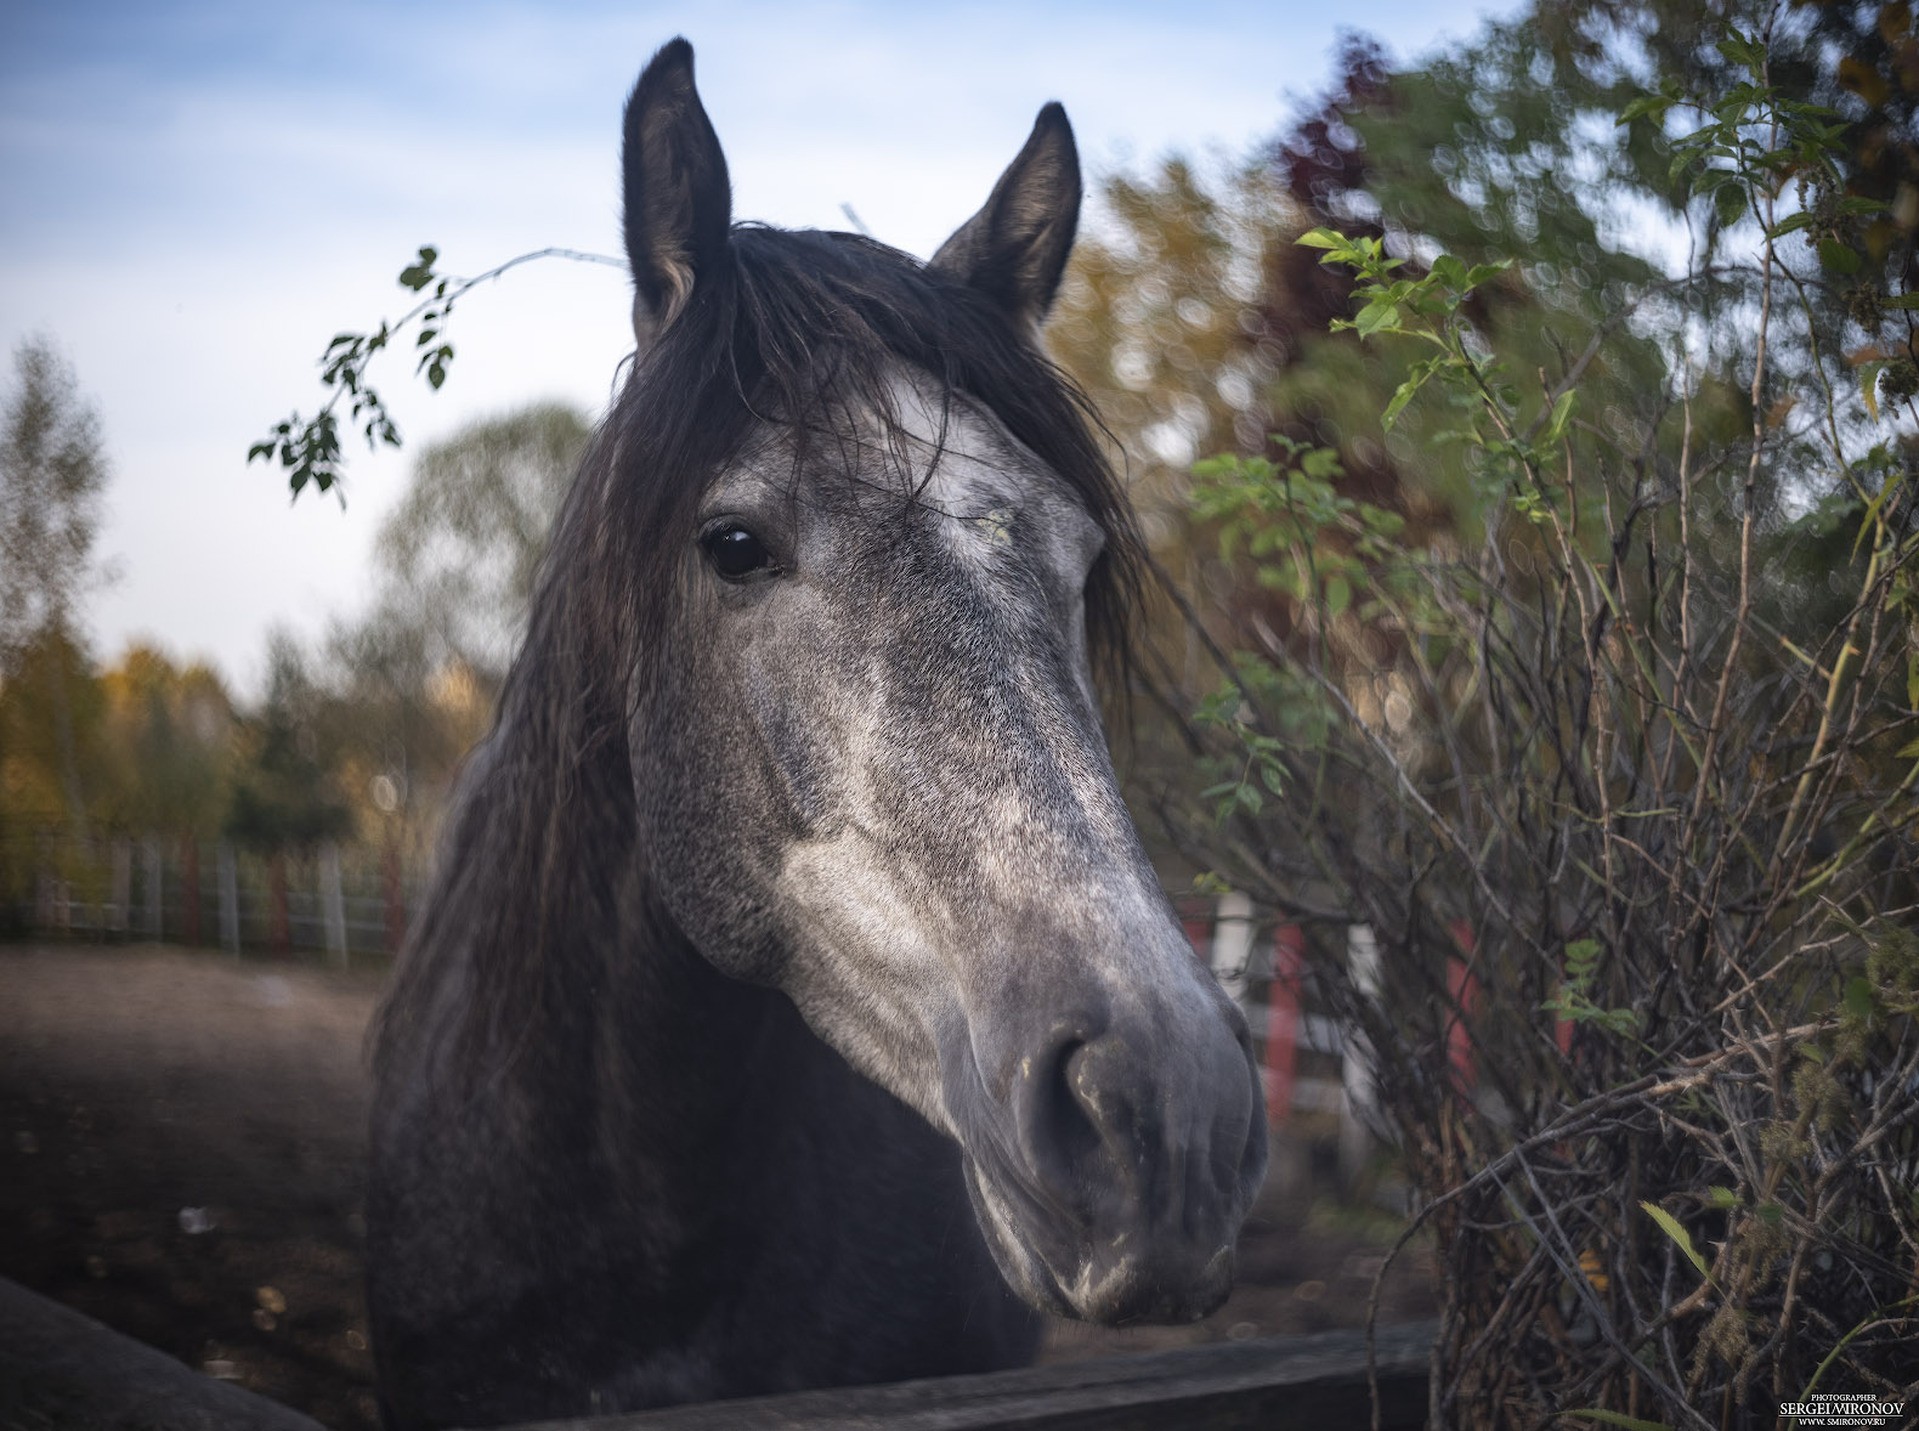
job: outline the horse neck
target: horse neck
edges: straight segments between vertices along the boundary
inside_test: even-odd
[[[717,1146],[739,1125],[742,1108],[756,1098],[755,1065],[779,1059],[767,1045],[782,1021],[769,1017],[771,992],[736,983],[718,973],[649,899],[642,882],[622,903],[624,918],[574,952],[574,965],[549,980],[548,996],[558,1016],[543,1033],[550,1046],[549,1070],[562,1075],[538,1094],[581,1111],[590,1110],[596,1157],[619,1177],[669,1191],[677,1178],[696,1196]]]

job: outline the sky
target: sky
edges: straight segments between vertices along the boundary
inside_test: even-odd
[[[630,343],[628,280],[616,267],[547,261],[469,294],[447,335],[458,351],[444,389],[432,394],[403,357],[371,372],[407,439],[402,452],[349,447],[345,504],[310,493],[293,502],[277,469],[246,462],[246,449],[280,419],[319,405],[316,358],[334,332],[368,329],[411,303],[394,279],[423,243],[439,248],[442,272],[470,274],[547,245],[618,254],[620,108],[644,60],[676,33],[695,44],[697,85],[729,159],[736,218],[844,229],[848,204],[876,237],[924,257],[979,206],[1047,99],[1066,103],[1090,175],[1140,167],[1174,149],[1202,157],[1246,154],[1328,83],[1340,25],[1359,14],[1402,60],[1472,32],[1483,14],[1512,12],[1513,0],[1375,0],[1362,12],[1291,0],[914,5],[805,0],[763,4],[525,3],[0,0],[0,386],[13,383],[12,350],[35,333],[56,341],[100,415],[114,474],[97,551],[113,577],[90,596],[86,620],[98,654],[112,660],[132,639],[154,640],[178,658],[212,659],[243,694],[258,690],[270,628],[311,637],[370,598],[372,538],[404,486],[412,453],[477,418],[550,397],[599,413]]]

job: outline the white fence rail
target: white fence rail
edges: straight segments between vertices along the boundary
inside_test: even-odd
[[[403,936],[419,892],[403,875],[398,850],[372,850],[326,842],[307,854],[255,855],[220,840],[204,846],[189,837],[122,837],[86,841],[46,839],[14,842],[0,852],[0,869],[9,885],[0,894],[13,906],[6,922],[36,935],[114,941],[136,940],[217,946],[236,956],[251,952],[314,953],[342,968],[358,957],[392,954]]]

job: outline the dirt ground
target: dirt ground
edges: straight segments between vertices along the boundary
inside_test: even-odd
[[[287,1403],[342,1431],[369,1431],[376,1423],[361,1281],[364,1123],[367,1087],[360,1047],[382,976],[222,958],[173,948],[0,947],[0,1273],[201,1369]],[[1264,1198],[1241,1239],[1241,1285],[1221,1312],[1194,1327],[1111,1331],[1061,1324],[1044,1357],[1059,1360],[1360,1324],[1382,1246],[1367,1218],[1305,1209]],[[1430,1261],[1416,1255],[1395,1266],[1382,1299],[1383,1322],[1428,1315]]]

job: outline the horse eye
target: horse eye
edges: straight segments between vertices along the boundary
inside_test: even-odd
[[[758,572],[772,569],[772,559],[760,540],[749,530],[736,524],[727,524],[717,528],[702,537],[702,544],[715,570],[721,577],[730,581],[740,581]]]

